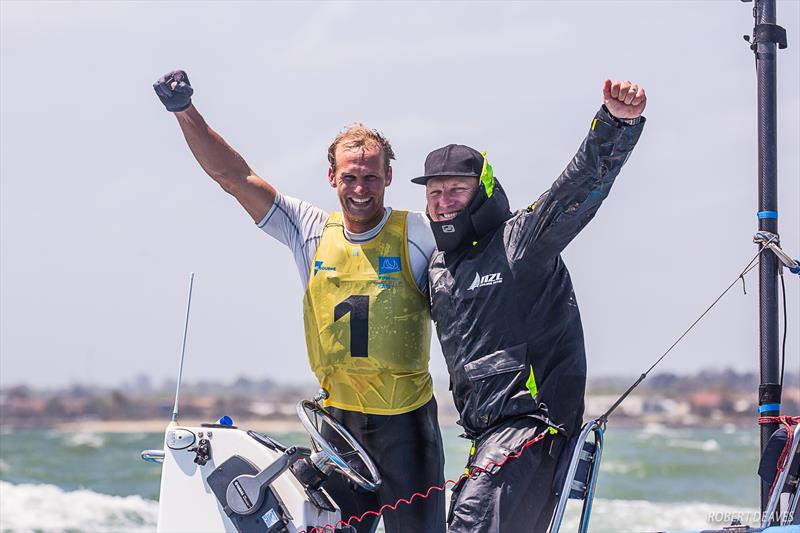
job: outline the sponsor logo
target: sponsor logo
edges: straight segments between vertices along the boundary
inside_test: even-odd
[[[245,491],[238,480],[234,480],[233,483],[234,486],[246,507],[249,509],[253,507],[252,503]]]
[[[379,275],[382,275],[392,273],[401,272],[402,268],[401,259],[399,256],[379,256]]]
[[[402,266],[401,257],[397,256],[379,256],[378,267],[378,287],[382,289],[391,289],[399,287],[402,284],[400,280],[391,276],[391,274],[396,274],[402,272]]]
[[[320,271],[336,271],[336,267],[330,266],[324,266],[324,261],[315,261],[314,264],[314,277]]]
[[[274,509],[270,509],[267,513],[262,516],[262,520],[263,520],[267,527],[271,527],[280,521],[278,516]]]
[[[501,273],[497,273],[487,274],[482,276],[478,273],[476,273],[475,277],[469,288],[466,290],[471,291],[481,287],[493,285],[502,283],[503,281]]]
[[[445,233],[455,233],[456,230],[455,229],[454,225],[446,224],[448,225],[442,225],[442,231]]]

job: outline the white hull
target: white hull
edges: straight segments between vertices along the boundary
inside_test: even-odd
[[[236,532],[237,528],[225,512],[208,482],[209,475],[230,457],[238,455],[246,459],[260,471],[277,459],[282,454],[261,444],[242,430],[229,428],[185,427],[171,423],[166,430],[161,480],[157,532]],[[323,510],[311,503],[304,488],[291,471],[287,470],[272,483],[273,490],[282,505],[289,522],[285,527],[291,533],[335,523],[340,519],[340,512]],[[196,453],[193,449],[201,435],[210,442],[211,456],[205,466],[194,463]],[[186,430],[194,434],[194,444],[181,449],[175,449],[174,435],[176,430]],[[274,519],[274,515],[260,517],[268,527]]]

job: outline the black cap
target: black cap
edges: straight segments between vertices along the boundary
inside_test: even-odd
[[[483,169],[484,159],[482,155],[474,149],[463,145],[451,144],[433,151],[427,156],[424,167],[425,175],[411,179],[413,183],[424,185],[430,178],[444,176],[466,176],[480,178]]]

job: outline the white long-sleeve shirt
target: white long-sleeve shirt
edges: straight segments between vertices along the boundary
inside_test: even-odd
[[[257,225],[265,232],[290,248],[292,252],[304,290],[307,288],[312,262],[318,246],[324,226],[329,214],[308,202],[278,193],[272,207]],[[421,212],[410,211],[407,218],[407,233],[409,256],[413,277],[421,291],[428,294],[428,263],[436,246],[427,216]],[[351,243],[364,243],[374,238],[381,230],[388,219],[393,208],[386,207],[383,218],[375,228],[361,234],[349,232],[345,227],[345,236]]]

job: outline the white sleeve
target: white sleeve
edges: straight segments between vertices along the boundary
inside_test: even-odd
[[[307,202],[278,193],[271,208],[265,216],[257,225],[265,232],[290,248],[292,252],[304,290],[307,286],[312,262],[328,215],[325,211]]]
[[[430,258],[436,247],[435,240],[427,216],[421,212],[409,212],[407,218],[407,231],[409,258],[411,264],[413,276],[418,286],[423,293],[428,294],[428,267]]]

